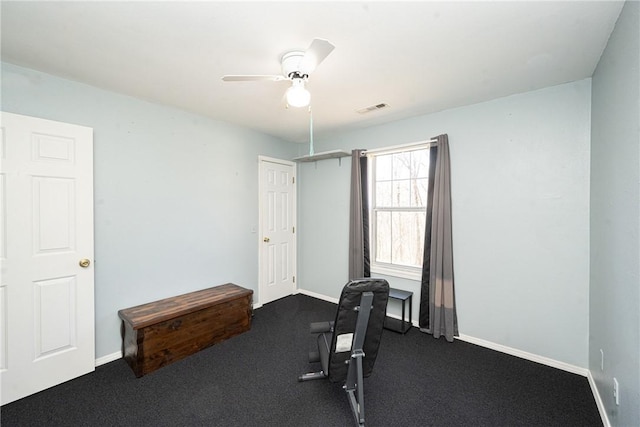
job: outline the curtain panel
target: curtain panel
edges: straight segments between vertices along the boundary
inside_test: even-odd
[[[425,234],[425,239],[420,304],[419,326],[421,331],[431,334],[438,339],[442,334],[450,343],[458,333],[458,328],[455,301],[452,241],[450,164],[448,136],[445,134],[437,136],[435,144],[431,147]]]
[[[369,233],[369,216],[367,182],[368,182],[367,173],[367,158],[362,155],[365,150],[357,149],[359,150],[352,150],[351,175],[350,203],[349,246],[349,280],[366,277],[370,277]]]

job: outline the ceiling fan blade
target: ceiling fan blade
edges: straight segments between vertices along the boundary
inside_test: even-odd
[[[287,78],[281,75],[226,75],[222,77],[222,81],[276,81],[287,80]]]
[[[299,70],[303,74],[309,74],[314,71],[317,66],[332,52],[335,46],[327,40],[316,38],[312,42],[300,62]]]

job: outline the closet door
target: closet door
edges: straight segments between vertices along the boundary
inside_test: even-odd
[[[0,116],[0,155],[2,159],[0,173],[0,255],[1,264],[0,295],[0,361],[1,403],[5,404],[90,372],[95,369],[93,239],[93,131],[89,128],[2,112]]]

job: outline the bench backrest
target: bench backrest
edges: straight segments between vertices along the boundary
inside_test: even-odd
[[[360,303],[362,292],[372,292],[374,296],[363,347],[364,354],[363,363],[363,376],[367,377],[371,374],[377,355],[383,329],[389,290],[389,285],[386,280],[374,278],[354,279],[344,286],[340,298],[335,320],[328,371],[328,377],[333,382],[344,381],[347,374],[348,366],[345,362],[351,357],[351,351],[336,351],[336,345],[340,336],[356,332],[355,328],[358,315],[356,308]]]

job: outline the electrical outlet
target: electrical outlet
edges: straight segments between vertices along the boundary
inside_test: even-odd
[[[620,400],[619,391],[619,384],[616,378],[614,376],[613,381],[613,393],[616,406],[617,405],[619,405],[619,398]]]
[[[602,349],[600,349],[601,359],[601,363],[600,365],[601,371],[604,371],[604,353]]]

